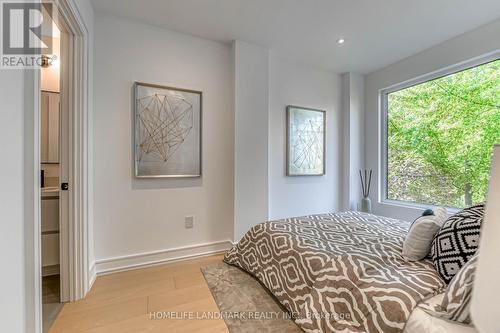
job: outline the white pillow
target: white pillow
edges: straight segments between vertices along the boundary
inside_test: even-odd
[[[434,215],[422,216],[416,219],[412,224],[403,244],[403,249],[402,254],[405,259],[409,261],[418,261],[424,259],[429,253],[431,249],[431,246],[435,236],[445,221],[447,220],[448,216],[446,209],[442,207],[434,208]]]

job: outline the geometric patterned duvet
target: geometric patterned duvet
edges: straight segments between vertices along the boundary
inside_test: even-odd
[[[446,286],[430,261],[406,262],[401,255],[403,241],[409,227],[408,222],[357,212],[343,212],[286,219],[258,224],[250,229],[240,242],[225,254],[224,262],[243,269],[258,279],[292,315],[296,323],[306,332],[401,332],[412,311],[421,300],[438,293]]]

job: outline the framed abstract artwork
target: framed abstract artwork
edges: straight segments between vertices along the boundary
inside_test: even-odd
[[[289,105],[286,109],[286,176],[316,176],[325,174],[326,119],[326,111]]]
[[[193,177],[199,177],[202,173],[201,167],[202,113],[202,92],[137,82],[134,85],[134,152],[135,176],[139,178]]]

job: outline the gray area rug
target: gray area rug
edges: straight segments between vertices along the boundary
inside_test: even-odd
[[[303,332],[293,321],[288,314],[275,299],[255,278],[238,268],[222,263],[219,264],[206,266],[201,268],[210,289],[228,328],[231,333],[253,333],[257,332],[261,333],[278,333],[283,332],[290,333],[301,333]]]

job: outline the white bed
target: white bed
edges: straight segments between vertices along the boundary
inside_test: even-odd
[[[413,311],[405,326],[404,333],[480,333],[473,327],[464,325],[439,318],[429,314],[417,306]],[[439,294],[426,301],[431,304],[437,304],[441,302],[444,294]]]

